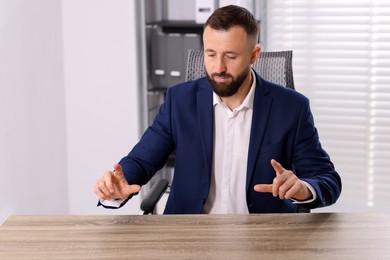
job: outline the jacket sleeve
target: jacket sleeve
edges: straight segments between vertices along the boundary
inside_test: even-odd
[[[153,177],[155,173],[165,165],[169,156],[175,149],[171,126],[171,89],[169,89],[164,104],[162,105],[151,126],[146,130],[141,139],[134,147],[127,156],[121,159],[119,163],[122,167],[125,177],[129,184],[133,184],[144,185]]]
[[[329,156],[322,147],[319,138],[317,130],[314,125],[314,121],[313,116],[310,110],[309,101],[307,101],[301,111],[295,139],[293,157],[293,164],[294,170],[297,176],[311,185],[315,189],[317,196],[317,200],[307,205],[301,205],[309,208],[324,207],[334,204],[340,195],[342,186],[340,177],[331,161]]]
[[[137,184],[141,186],[145,184],[153,177],[156,172],[164,166],[169,156],[174,150],[174,144],[171,132],[170,114],[171,112],[171,97],[170,90],[168,90],[166,100],[160,109],[152,124],[145,132],[140,140],[129,153],[129,154],[121,159],[119,163],[121,166],[126,179],[129,184]],[[134,194],[125,199],[105,201],[98,201],[98,206],[102,206],[105,208],[115,209],[120,208],[126,204],[135,194]]]

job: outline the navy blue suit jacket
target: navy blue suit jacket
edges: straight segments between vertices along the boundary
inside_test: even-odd
[[[253,116],[251,129],[246,181],[247,201],[249,213],[297,212],[300,207],[287,200],[282,200],[275,198],[269,193],[256,193],[253,188],[255,184],[271,184],[276,174],[269,161],[274,159],[281,163],[284,168],[293,170],[298,177],[312,185],[317,193],[318,199],[314,202],[303,206],[309,208],[321,207],[333,204],[339,196],[341,191],[341,181],[327,153],[322,149],[307,98],[295,91],[266,81],[256,74],[257,82],[254,101]],[[165,102],[161,107],[153,123],[146,131],[140,141],[127,156],[120,161],[127,181],[134,184],[146,184],[157,171],[164,166],[169,155],[176,149],[176,156],[173,179],[170,193],[164,213],[171,214],[201,213],[208,196],[211,178],[213,153],[213,96],[211,86],[205,77],[197,80],[180,84],[168,89]]]

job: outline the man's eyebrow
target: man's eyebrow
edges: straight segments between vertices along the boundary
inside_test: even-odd
[[[240,53],[233,51],[227,51],[223,53],[226,54],[230,54],[237,55]]]
[[[240,53],[233,51],[226,51],[222,53],[225,55],[228,54],[238,55]],[[217,52],[215,50],[211,49],[205,49],[204,52]]]

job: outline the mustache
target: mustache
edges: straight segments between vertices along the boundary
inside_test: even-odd
[[[212,73],[211,76],[212,78],[217,77],[231,77],[232,79],[232,75],[228,73],[224,72],[220,73]]]

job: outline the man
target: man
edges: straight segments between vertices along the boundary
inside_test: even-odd
[[[114,171],[108,171],[95,183],[95,191],[103,205],[110,207],[114,205],[121,206],[134,194],[140,190],[166,162],[169,155],[176,149],[174,173],[171,190],[164,213],[169,214],[203,213],[218,214],[270,213],[275,212],[298,212],[302,208],[309,209],[331,205],[337,201],[341,191],[341,181],[327,153],[322,149],[307,98],[293,90],[265,81],[249,67],[256,61],[261,51],[257,44],[258,29],[256,20],[246,9],[231,5],[216,10],[205,23],[203,35],[204,47],[204,60],[207,77],[177,85],[169,89],[165,101],[151,126],[146,131],[140,141],[127,156],[114,166]]]

